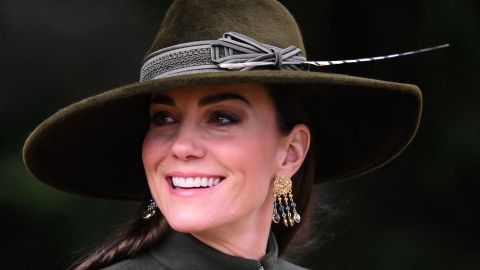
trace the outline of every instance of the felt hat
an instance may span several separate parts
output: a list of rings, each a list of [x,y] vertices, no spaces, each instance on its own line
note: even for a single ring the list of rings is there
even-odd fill
[[[286,8],[274,0],[175,0],[168,10],[157,36],[147,54],[141,70],[140,81],[103,92],[70,105],[54,114],[38,126],[29,136],[24,147],[24,162],[31,173],[40,180],[58,189],[85,196],[120,199],[144,199],[148,192],[141,156],[142,142],[149,126],[148,105],[152,92],[188,86],[252,82],[278,86],[298,96],[309,116],[316,142],[314,152],[316,156],[316,182],[320,183],[362,175],[383,166],[397,156],[411,141],[418,127],[422,103],[421,93],[418,86],[357,77],[304,70],[301,63],[306,57],[302,36],[295,20]],[[261,63],[248,67],[249,62]],[[240,67],[231,66],[227,64],[240,64]]]

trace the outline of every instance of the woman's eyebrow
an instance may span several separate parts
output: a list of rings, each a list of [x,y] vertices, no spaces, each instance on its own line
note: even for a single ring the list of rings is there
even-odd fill
[[[166,105],[175,106],[175,100],[171,97],[167,95],[159,94],[157,94],[151,98],[151,103],[156,104],[161,104]]]
[[[250,106],[250,102],[244,97],[241,95],[234,93],[219,93],[221,94],[209,95],[211,96],[206,96],[200,99],[198,104],[201,106],[211,105],[212,104],[221,102],[227,100],[231,100],[231,99],[235,100],[239,100],[245,103]]]

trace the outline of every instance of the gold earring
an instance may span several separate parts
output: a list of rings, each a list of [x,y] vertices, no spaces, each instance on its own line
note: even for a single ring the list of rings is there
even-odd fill
[[[149,202],[148,206],[147,204],[147,208],[142,214],[142,219],[147,220],[149,220],[151,218],[155,215],[157,206],[155,201],[152,199],[150,199]]]
[[[302,217],[297,212],[296,208],[296,204],[293,200],[292,189],[292,183],[291,179],[287,176],[280,176],[275,179],[273,187],[273,194],[274,198],[273,209],[274,207],[272,219],[274,223],[279,223],[282,216],[283,220],[283,224],[287,227],[290,226],[294,226],[295,223],[300,223]],[[282,213],[280,215],[278,210]]]

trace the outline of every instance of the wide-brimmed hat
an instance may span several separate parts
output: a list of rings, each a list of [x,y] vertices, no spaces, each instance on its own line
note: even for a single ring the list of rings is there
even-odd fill
[[[308,114],[315,139],[316,173],[316,182],[321,183],[361,175],[381,167],[397,156],[411,141],[418,127],[421,111],[421,92],[417,86],[344,75],[307,71],[301,63],[306,59],[305,49],[297,23],[288,10],[275,0],[237,0],[233,1],[211,0],[176,0],[168,10],[159,32],[144,61],[139,82],[113,89],[70,105],[54,114],[38,126],[28,138],[24,147],[24,161],[31,173],[45,183],[65,191],[81,195],[120,199],[144,199],[148,192],[148,188],[141,157],[142,143],[149,126],[148,105],[152,92],[188,86],[254,82],[276,86],[297,96]],[[257,63],[250,67],[249,62]]]

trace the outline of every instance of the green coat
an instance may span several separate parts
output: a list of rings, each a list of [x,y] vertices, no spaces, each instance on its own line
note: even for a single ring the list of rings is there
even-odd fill
[[[213,270],[217,269],[228,270],[290,270],[300,270],[305,269],[288,262],[282,259],[278,258],[278,245],[272,233],[269,238],[266,255],[258,261],[244,258],[231,256],[218,251],[205,244],[189,234],[171,232],[157,247],[134,258],[121,261],[104,269],[111,270],[165,270],[169,269],[176,270],[180,269],[191,270]]]

